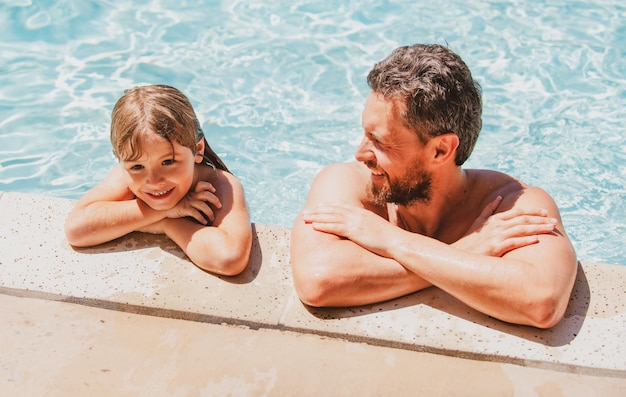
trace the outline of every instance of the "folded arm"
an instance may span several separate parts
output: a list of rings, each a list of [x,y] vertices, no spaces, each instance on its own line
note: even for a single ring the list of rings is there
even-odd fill
[[[243,188],[239,181],[232,175],[226,172],[219,171],[220,175],[216,188],[219,194],[222,207],[215,212],[215,218],[211,226],[205,226],[186,218],[167,218],[162,221],[163,230],[187,255],[194,264],[203,269],[215,273],[232,276],[241,273],[248,264],[252,240],[252,234],[249,216],[245,201]]]
[[[406,231],[361,208],[334,204],[318,209],[312,219],[316,229],[349,239],[368,251],[397,262],[412,272],[482,312],[505,321],[542,327],[551,327],[561,319],[568,303],[576,272],[576,258],[572,247],[564,232],[556,206],[551,198],[540,189],[531,188],[515,199],[504,198],[500,216],[505,226],[514,232],[507,238],[506,232],[494,233],[497,228],[487,231],[476,229],[454,244],[446,244],[435,239]],[[496,237],[506,244],[484,244],[484,239],[476,236]],[[486,253],[494,247],[500,247],[501,255],[492,252]],[[539,215],[524,215],[536,213],[533,208],[544,208]],[[540,222],[547,216],[556,222]],[[513,248],[507,247],[514,240]],[[548,232],[544,227],[549,227],[552,232]],[[536,225],[531,222],[538,218]]]
[[[66,220],[65,225],[65,231],[68,242],[74,246],[81,247],[92,246],[107,242],[157,222],[165,217],[165,212],[154,210],[147,205],[143,201],[134,199],[134,195],[127,187],[120,167],[116,165],[100,183],[86,193],[76,204]]]
[[[562,319],[568,304],[576,273],[577,266],[575,254],[559,220],[554,232],[538,235],[538,242],[509,251],[501,257],[477,254],[462,250],[430,238],[400,230],[390,231],[389,244],[377,252],[384,256],[392,257],[409,269],[415,272],[468,305],[484,313],[507,322],[529,325],[542,328],[552,327]],[[550,209],[552,216],[558,216],[554,207]],[[551,207],[548,203],[544,202],[544,207]]]
[[[305,221],[301,213],[296,220],[291,232],[291,258],[295,288],[303,302],[312,306],[347,306],[360,305],[378,302],[402,296],[430,286],[430,283],[392,259],[378,255],[350,240],[336,235],[315,230],[312,224]],[[368,178],[353,164],[335,164],[323,169],[313,182],[304,211],[316,208],[320,203],[328,201],[346,202],[366,210],[360,198],[363,194],[363,178]],[[386,222],[381,216],[367,212]]]
[[[65,229],[67,239],[70,244],[81,247],[92,246],[113,240],[134,231],[168,235],[188,256],[196,265],[206,270],[220,274],[233,275],[240,273],[247,266],[251,245],[251,227],[242,186],[236,178],[228,173],[219,171],[215,187],[207,182],[198,182],[194,189],[171,210],[154,210],[142,201],[134,198],[133,193],[127,188],[122,171],[119,167],[115,167],[102,182],[88,192],[79,200],[66,220]]]

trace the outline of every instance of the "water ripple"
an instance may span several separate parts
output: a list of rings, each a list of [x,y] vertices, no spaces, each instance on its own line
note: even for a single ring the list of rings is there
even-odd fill
[[[564,222],[582,260],[626,264],[623,240],[626,229],[626,137],[624,133],[626,100],[626,6],[610,0],[533,2],[520,0],[498,1],[452,1],[444,8],[407,0],[342,0],[331,2],[307,0],[264,2],[249,0],[220,1],[178,0],[33,2],[26,0],[4,0],[0,14],[0,190],[30,192],[76,198],[95,184],[114,163],[107,137],[111,107],[124,90],[137,84],[160,83],[175,85],[190,96],[212,145],[243,181],[254,222],[290,226],[305,199],[308,187],[319,169],[332,162],[351,160],[360,136],[360,112],[368,90],[364,79],[371,66],[398,45],[419,42],[446,43],[465,58],[484,90],[484,127],[469,166],[505,171],[550,191],[562,209]]]

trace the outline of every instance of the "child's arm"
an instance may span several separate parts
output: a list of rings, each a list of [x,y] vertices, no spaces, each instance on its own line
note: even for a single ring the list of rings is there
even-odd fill
[[[225,275],[236,275],[242,272],[248,263],[251,248],[252,234],[249,216],[245,201],[243,188],[239,181],[232,175],[226,172],[218,171],[218,179],[215,185],[222,207],[215,210],[215,218],[210,228],[184,218],[167,218],[161,222],[164,232],[185,252],[192,262],[202,269],[212,272]]]
[[[140,228],[157,222],[165,217],[165,212],[154,210],[147,205],[143,201],[134,199],[134,195],[127,187],[121,167],[116,165],[99,184],[90,190],[78,201],[66,220],[65,231],[68,242],[75,246],[91,246],[103,243],[125,235]]]

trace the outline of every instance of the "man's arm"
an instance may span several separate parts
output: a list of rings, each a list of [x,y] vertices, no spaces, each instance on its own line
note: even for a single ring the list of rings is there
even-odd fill
[[[426,281],[394,260],[376,254],[348,239],[329,233],[314,230],[311,224],[305,223],[301,213],[296,220],[291,235],[291,257],[295,287],[302,301],[310,306],[346,306],[361,305],[383,301],[405,295],[430,286]],[[364,187],[369,177],[357,163],[334,164],[321,171],[313,183],[304,210],[313,209],[323,202],[343,202],[360,208],[382,221],[388,223],[381,216],[364,209],[363,203]]]
[[[549,216],[558,220],[554,233],[538,235],[539,242],[512,250],[500,257],[477,255],[455,249],[439,242],[419,236],[398,235],[398,240],[391,239],[384,255],[389,255],[434,284],[453,295],[470,306],[484,313],[508,322],[530,325],[546,329],[557,324],[565,313],[576,276],[577,262],[574,250],[564,230],[557,207],[551,197],[543,190],[536,188],[527,188],[522,195],[511,203],[503,203],[514,209],[534,208],[538,207],[547,210]]]
[[[477,310],[505,321],[545,328],[555,325],[563,317],[576,275],[576,257],[571,244],[564,232],[556,204],[547,193],[537,188],[528,188],[504,198],[500,211],[517,210],[522,214],[534,212],[533,208],[544,208],[548,216],[558,220],[553,233],[539,234],[537,243],[518,247],[509,251],[500,257],[469,252],[425,236],[405,231],[379,219],[358,208],[346,206],[337,206],[324,210],[323,215],[317,215],[316,228],[348,238],[374,253],[394,260],[424,279],[446,291]],[[367,225],[367,229],[360,227],[354,225]],[[385,236],[384,240],[375,236]],[[335,217],[330,221],[329,214]]]

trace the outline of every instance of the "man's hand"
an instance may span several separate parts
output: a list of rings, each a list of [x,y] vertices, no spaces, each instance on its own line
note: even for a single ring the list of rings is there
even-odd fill
[[[206,225],[213,221],[215,218],[213,207],[219,210],[222,206],[220,200],[215,194],[216,188],[210,183],[201,181],[174,207],[166,212],[166,218],[175,218],[192,217],[200,223]]]
[[[516,209],[493,214],[503,198],[498,196],[495,200],[488,204],[479,216],[469,228],[465,236],[451,245],[471,253],[500,257],[512,250],[529,245],[538,243],[540,234],[548,234],[553,232],[557,223],[556,219],[548,217],[546,211],[542,209],[528,210],[528,211]]]
[[[333,234],[350,240],[370,251],[382,256],[385,256],[386,251],[385,244],[389,242],[384,238],[386,229],[388,231],[393,225],[381,217],[366,209],[346,204],[340,204],[322,203],[313,210],[307,210],[303,211],[303,217],[305,222],[311,224],[314,230]]]
[[[542,209],[524,211],[517,209],[493,214],[503,198],[497,197],[494,201],[487,205],[480,215],[473,223],[464,237],[452,244],[456,248],[473,253],[499,257],[514,249],[537,243],[539,240],[538,235],[552,233],[557,223],[556,219],[547,217],[546,211]],[[313,210],[306,210],[302,212],[305,223],[310,223],[315,230],[332,234],[346,238],[379,255],[388,257],[387,251],[392,224],[368,210],[354,206],[337,204],[324,203],[319,205]]]

